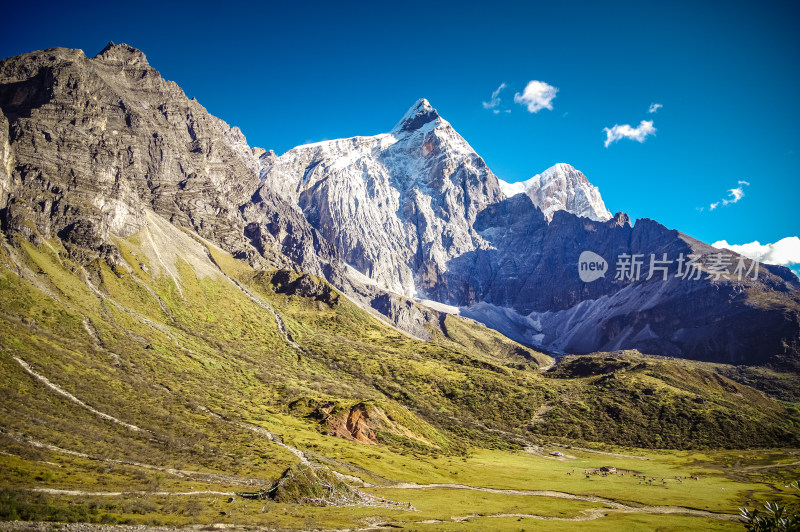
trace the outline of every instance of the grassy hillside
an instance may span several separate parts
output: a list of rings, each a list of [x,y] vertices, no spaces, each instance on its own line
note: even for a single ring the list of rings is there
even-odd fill
[[[540,526],[540,517],[648,520],[638,506],[662,504],[665,493],[633,483],[636,476],[604,477],[593,473],[611,460],[619,468],[650,475],[689,476],[693,471],[709,477],[700,497],[682,484],[668,485],[671,504],[728,514],[766,488],[756,477],[733,478],[715,467],[730,454],[685,455],[659,454],[624,459],[575,449],[586,441],[655,448],[787,447],[797,445],[799,419],[791,406],[711,370],[629,353],[567,360],[543,374],[553,360],[471,321],[448,315],[430,343],[412,339],[365,312],[320,279],[291,271],[256,271],[193,234],[162,223],[116,243],[125,262],[112,265],[100,260],[79,264],[57,239],[37,247],[25,241],[0,242],[0,520],[14,519],[175,524],[225,522],[301,528],[354,526],[363,520],[414,521],[421,528],[449,529],[453,515],[492,514],[492,528],[521,517]],[[268,488],[289,469],[307,461],[328,467],[375,497],[415,506],[419,513],[386,502],[359,509],[310,508],[273,500],[227,502],[230,493]],[[726,526],[726,518],[683,512],[682,518]],[[784,450],[772,458],[779,475],[796,457]],[[578,498],[565,498],[530,490],[557,490]],[[558,448],[566,457],[548,455]]]
[[[560,399],[546,404],[547,413],[530,430],[539,434],[613,443],[632,446],[683,449],[764,447],[774,445],[797,446],[798,442],[796,425],[800,420],[796,405],[770,399],[761,392],[723,375],[718,366],[690,361],[644,356],[636,352],[617,352],[583,356],[566,356],[546,377],[561,385]]]

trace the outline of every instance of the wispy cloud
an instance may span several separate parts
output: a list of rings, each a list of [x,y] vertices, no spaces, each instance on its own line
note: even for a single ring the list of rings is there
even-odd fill
[[[796,236],[784,238],[772,244],[761,244],[757,241],[740,245],[730,244],[724,240],[716,242],[711,246],[722,249],[728,249],[746,257],[752,259],[757,259],[767,264],[781,265],[789,267],[800,264],[800,239]]]
[[[726,205],[730,203],[735,203],[742,199],[744,195],[743,187],[737,187],[729,190],[729,197],[723,200],[723,204]]]
[[[536,80],[530,80],[522,93],[515,93],[513,102],[525,105],[530,113],[536,113],[543,109],[553,110],[552,100],[557,96],[558,88],[552,86],[545,82]]]
[[[606,127],[602,130],[606,133],[606,139],[604,145],[607,148],[613,143],[625,138],[637,141],[643,143],[648,136],[655,134],[656,130],[652,120],[648,121],[642,120],[637,127],[633,127],[629,124],[615,125],[611,128]]]
[[[720,200],[709,205],[709,210],[712,211],[718,208],[720,205],[725,206],[739,202],[745,195],[743,187],[751,185],[748,181],[743,180],[739,180],[736,187],[728,190],[728,195]]]
[[[500,111],[496,108],[500,105],[501,99],[499,96],[500,92],[508,86],[504,81],[496,90],[492,92],[490,102],[485,102],[487,101],[482,102],[483,108],[489,110],[493,110],[494,114],[498,114]]]
[[[659,103],[651,103],[648,110],[648,113],[652,114],[657,113],[658,110],[663,107],[663,105]]]

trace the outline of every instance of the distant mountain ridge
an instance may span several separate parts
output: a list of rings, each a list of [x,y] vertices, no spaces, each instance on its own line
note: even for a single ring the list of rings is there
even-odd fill
[[[415,304],[411,299],[437,301],[490,325],[512,338],[556,352],[638,349],[643,352],[732,363],[777,363],[800,368],[800,281],[785,268],[762,265],[759,279],[714,278],[711,274],[716,249],[645,218],[632,225],[624,212],[611,217],[596,189],[582,173],[563,163],[517,187],[501,182],[472,148],[425,99],[418,100],[389,133],[298,146],[281,155],[248,146],[241,132],[218,119],[151,68],[140,50],[113,43],[91,60],[80,51],[57,48],[0,60],[0,218],[4,235],[42,245],[47,239],[60,238],[78,261],[104,260],[125,267],[112,237],[136,235],[155,216],[192,231],[258,268],[290,268],[323,276],[363,307],[380,313],[400,328],[420,338],[430,338],[430,331],[442,327],[443,313]],[[620,256],[663,257],[669,255],[668,280],[615,278]],[[578,274],[578,257],[588,249],[608,261],[608,274],[591,282],[583,282]],[[697,255],[702,275],[697,279],[678,278],[678,257]]]

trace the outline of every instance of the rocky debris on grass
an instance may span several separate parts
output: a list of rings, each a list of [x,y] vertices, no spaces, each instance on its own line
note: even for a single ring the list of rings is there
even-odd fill
[[[399,508],[417,511],[410,503],[402,503],[367,493],[351,486],[337,476],[329,469],[321,466],[300,464],[285,471],[281,477],[270,488],[254,492],[248,492],[238,493],[242,498],[264,500],[269,499],[282,503],[288,503],[315,506],[361,506]]]

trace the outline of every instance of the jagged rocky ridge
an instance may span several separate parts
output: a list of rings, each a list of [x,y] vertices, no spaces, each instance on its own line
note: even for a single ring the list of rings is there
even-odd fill
[[[175,83],[166,81],[148,64],[143,53],[126,45],[109,46],[90,60],[80,50],[50,49],[4,60],[0,65],[0,107],[7,148],[4,183],[0,199],[5,229],[34,240],[55,237],[89,250],[111,252],[105,245],[110,232],[128,237],[145,225],[145,210],[150,209],[174,223],[190,227],[237,253],[248,253],[238,206],[246,203],[259,185],[256,159],[238,128],[233,128],[209,114],[196,100],[189,100]]]
[[[258,267],[291,268],[324,276],[361,305],[384,314],[402,328],[423,339],[442,317],[439,312],[419,306],[407,298],[416,297],[451,305],[517,339],[557,351],[570,352],[636,348],[645,352],[737,363],[780,362],[796,368],[800,346],[800,283],[786,268],[762,266],[759,280],[677,280],[673,263],[669,280],[620,281],[611,274],[588,284],[579,280],[577,260],[583,250],[595,251],[612,264],[621,253],[699,254],[707,264],[717,250],[647,219],[632,225],[622,212],[610,219],[598,192],[578,170],[561,164],[522,185],[520,194],[498,179],[469,145],[425,100],[418,101],[388,134],[302,145],[281,156],[248,146],[241,132],[216,118],[150,67],[141,52],[126,45],[110,45],[91,60],[78,50],[55,48],[0,61],[0,218],[5,235],[18,235],[39,244],[45,238],[60,237],[76,256],[116,261],[116,250],[108,235],[131,235],[145,226],[151,213],[195,232]]]
[[[738,364],[780,362],[796,368],[800,337],[800,281],[786,268],[760,264],[756,281],[753,271],[740,279],[733,273],[739,262],[732,257],[729,279],[708,278],[718,250],[649,219],[640,219],[633,225],[623,212],[604,223],[557,210],[550,224],[523,194],[487,208],[477,219],[475,227],[494,247],[457,258],[452,264],[437,296],[463,308],[462,314],[478,319],[514,338],[562,352],[583,353],[614,350],[623,346],[648,353]],[[588,249],[608,260],[607,274],[591,282],[582,282],[578,269],[579,255]],[[641,277],[619,279],[615,266],[623,254],[641,256]],[[679,276],[679,257],[696,256],[701,271]],[[649,280],[651,254],[658,261],[666,256],[666,273],[656,270]],[[742,260],[745,268],[755,267],[750,260]]]

